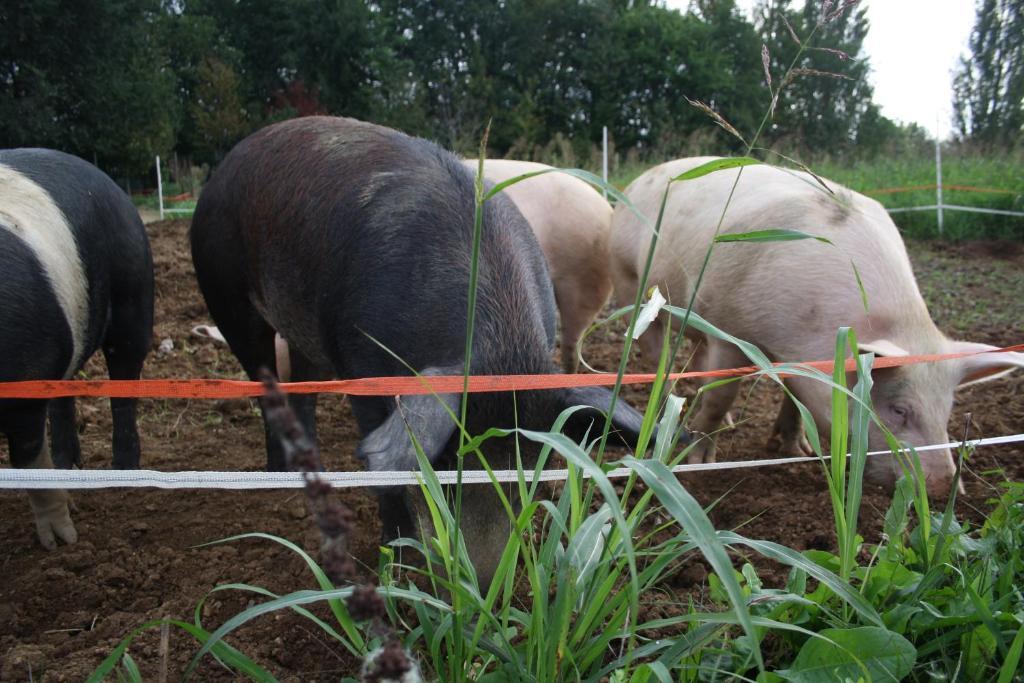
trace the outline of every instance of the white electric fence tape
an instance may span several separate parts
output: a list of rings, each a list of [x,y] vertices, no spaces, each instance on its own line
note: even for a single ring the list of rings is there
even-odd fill
[[[146,470],[96,470],[0,469],[0,489],[91,489],[114,488],[213,489],[279,489],[302,488],[305,484],[302,474],[293,472],[227,472],[205,471],[165,472]],[[320,478],[339,488],[417,485],[420,472],[380,471],[376,472],[319,472]],[[819,462],[816,457],[786,457],[782,458],[700,464],[682,464],[672,468],[674,472],[687,472],[749,468],[791,464],[805,464]],[[1024,434],[1013,435],[966,441],[966,445],[973,447],[1005,444],[1024,441]],[[486,471],[466,469],[463,473],[463,484],[487,483],[491,481]],[[538,478],[542,481],[566,480],[569,474],[567,469],[545,469]],[[516,470],[493,470],[494,477],[501,482],[516,482],[520,475]],[[436,471],[437,479],[443,484],[455,484],[457,475],[454,470]],[[915,448],[919,452],[957,447],[961,441]],[[622,466],[607,473],[610,478],[626,477],[633,471]],[[534,480],[533,471],[522,473],[526,482]],[[870,456],[889,454],[886,450],[870,452]]]

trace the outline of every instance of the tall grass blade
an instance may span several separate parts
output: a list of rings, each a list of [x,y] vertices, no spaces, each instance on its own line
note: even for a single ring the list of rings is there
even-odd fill
[[[628,457],[622,460],[621,464],[637,472],[665,508],[689,534],[717,574],[729,596],[733,608],[741,625],[754,645],[754,656],[759,670],[764,672],[764,663],[760,648],[759,635],[754,627],[742,589],[734,577],[732,563],[711,522],[701,506],[678,480],[668,467],[658,462]]]
[[[726,233],[717,235],[713,240],[718,243],[735,242],[770,242],[791,241],[811,239],[834,246],[833,242],[827,238],[792,229],[765,229],[740,233]]]
[[[327,575],[315,560],[301,547],[289,540],[272,534],[261,532],[251,532],[236,535],[195,546],[202,547],[247,539],[258,539],[269,540],[291,550],[303,560],[312,573],[318,585],[321,590],[331,590],[336,588]],[[328,601],[329,607],[352,644],[359,650],[365,650],[366,645],[361,633],[349,613],[343,602],[337,599]]]
[[[750,157],[730,157],[726,158],[717,159],[707,162],[676,176],[671,179],[671,182],[692,180],[716,172],[751,165],[763,163],[758,160]]]
[[[222,643],[222,639],[239,627],[260,616],[282,609],[328,601],[332,599],[347,599],[353,591],[352,587],[323,591],[315,591],[307,590],[294,592],[273,600],[253,606],[233,616],[218,628],[203,639],[201,648],[193,657],[186,670],[186,675],[193,671],[203,656]],[[414,604],[421,603],[439,611],[451,612],[452,608],[442,600],[419,591],[390,587],[378,587],[378,591],[383,597],[398,599]],[[193,625],[185,623],[190,633],[197,628]],[[219,658],[229,661],[222,654],[218,654]]]
[[[166,623],[179,628],[195,638],[204,647],[203,654],[209,652],[222,662],[247,676],[252,680],[264,683],[277,683],[275,678],[245,655],[219,638],[211,642],[212,634],[204,629],[187,622],[176,620],[152,620],[137,627],[124,638],[93,672],[87,680],[87,683],[101,683],[114,668],[136,636],[145,630],[161,626]],[[186,678],[198,662],[198,658],[189,666],[182,678]]]
[[[1011,683],[1015,674],[1019,672],[1019,667],[1024,649],[1024,624],[1018,630],[1005,659],[999,671],[999,676],[996,683]]]
[[[849,582],[843,580],[835,574],[814,562],[798,552],[780,544],[764,540],[750,539],[730,531],[718,531],[718,539],[726,545],[741,545],[749,547],[765,557],[801,570],[826,586],[856,611],[866,622],[884,628],[885,623],[872,604],[862,595],[851,587]]]

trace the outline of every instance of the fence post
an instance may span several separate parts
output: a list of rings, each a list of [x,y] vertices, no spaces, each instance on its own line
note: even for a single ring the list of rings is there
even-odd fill
[[[164,220],[164,210],[162,186],[162,179],[160,163],[160,156],[156,154],[156,168],[158,189],[157,187],[158,198],[159,214],[160,220]]]
[[[943,234],[943,205],[942,182],[941,153],[941,141],[937,134],[935,148],[936,170],[936,185],[937,221],[938,231],[940,238]]]
[[[608,131],[607,126],[603,126],[602,139],[602,179],[607,186],[608,178]],[[602,187],[602,192],[605,199],[607,199],[607,189]]]

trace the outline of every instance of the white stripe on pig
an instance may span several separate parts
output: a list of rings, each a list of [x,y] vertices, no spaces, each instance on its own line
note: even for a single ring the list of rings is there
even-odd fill
[[[72,337],[73,353],[63,377],[68,378],[82,359],[88,321],[88,285],[73,232],[67,219],[48,192],[31,179],[8,166],[0,163],[0,227],[9,231],[29,247],[43,267],[70,329]]]

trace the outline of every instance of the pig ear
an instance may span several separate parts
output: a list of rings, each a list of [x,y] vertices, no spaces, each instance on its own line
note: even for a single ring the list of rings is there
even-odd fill
[[[983,352],[997,350],[999,347],[986,344],[960,341],[952,341],[949,350],[955,353],[965,352],[980,354],[967,357],[959,361],[961,370],[959,382],[960,387],[991,380],[1006,375],[1018,368],[1024,368],[1024,354],[1015,352],[989,353]]]
[[[416,448],[410,435],[414,435],[428,460],[433,464],[441,454],[456,428],[456,424],[449,410],[457,415],[461,400],[461,394],[428,394],[397,397],[395,408],[383,423],[360,441],[356,456],[365,460],[368,471],[407,471],[419,469]],[[431,368],[420,374],[427,375],[453,374],[447,369]]]
[[[869,352],[873,353],[877,356],[885,356],[889,357],[904,356],[910,355],[908,351],[899,346],[893,342],[885,339],[881,339],[870,342],[860,343],[858,349],[862,352]]]
[[[574,387],[563,392],[564,408],[583,405],[586,409],[575,412],[566,424],[565,431],[570,437],[580,440],[590,429],[590,437],[600,435],[600,430],[611,403],[611,392],[605,387]],[[612,435],[628,447],[635,448],[642,426],[643,416],[629,405],[620,397],[616,404],[612,420]]]

